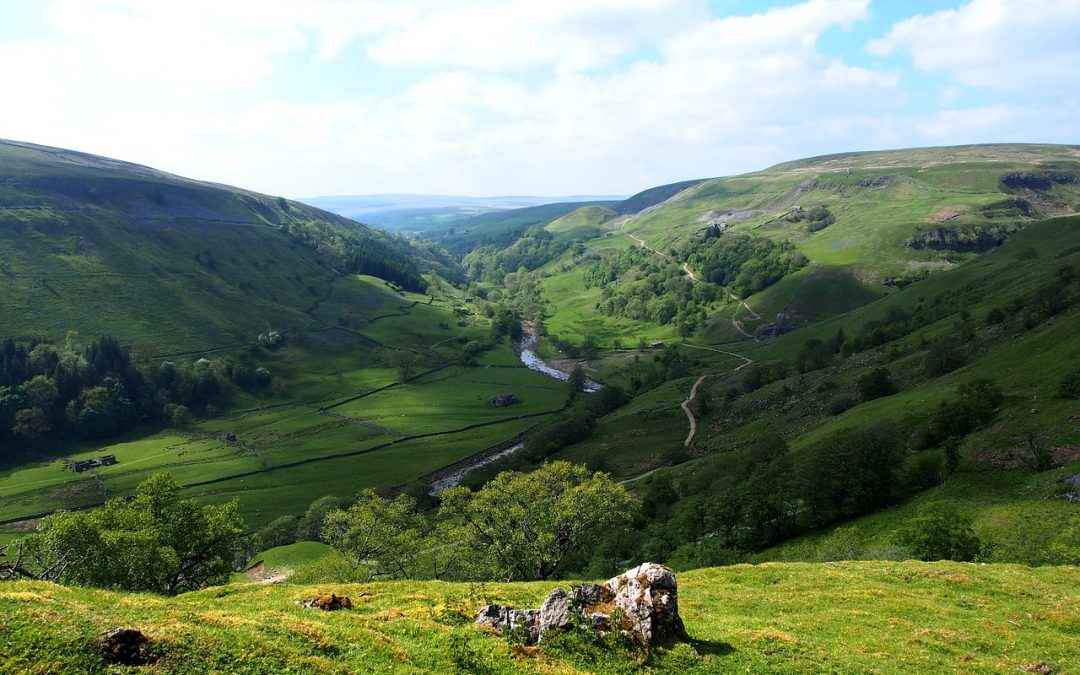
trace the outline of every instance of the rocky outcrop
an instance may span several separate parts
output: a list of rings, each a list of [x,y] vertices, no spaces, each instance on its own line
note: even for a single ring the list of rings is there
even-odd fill
[[[98,637],[98,644],[105,662],[111,665],[135,666],[144,664],[147,660],[145,650],[149,643],[149,639],[137,628],[125,627],[114,627]]]
[[[308,599],[296,601],[300,605],[307,608],[313,608],[320,609],[324,611],[334,611],[342,609],[352,609],[353,604],[350,598],[346,596],[337,596],[335,594],[317,596]]]
[[[522,628],[527,631],[527,640],[531,645],[540,642],[545,634],[557,630],[596,630],[602,632],[617,630],[647,646],[688,638],[678,610],[677,584],[674,572],[669,568],[653,563],[645,563],[601,584],[585,584],[573,586],[571,590],[555,589],[545,600],[539,609],[519,610],[503,605],[487,605],[478,611],[475,624],[504,631],[512,631]]]

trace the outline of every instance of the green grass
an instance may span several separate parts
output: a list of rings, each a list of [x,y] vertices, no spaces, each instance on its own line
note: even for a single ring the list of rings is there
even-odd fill
[[[325,494],[349,497],[362,487],[391,486],[408,482],[514,436],[538,421],[513,418],[560,410],[567,397],[566,385],[522,367],[508,343],[486,353],[477,367],[452,366],[398,385],[396,369],[372,365],[373,351],[369,344],[327,345],[309,341],[304,345],[290,344],[263,360],[280,384],[272,391],[247,402],[251,408],[196,422],[192,430],[168,430],[109,443],[74,445],[58,454],[82,459],[115,453],[119,463],[99,469],[101,484],[91,475],[73,473],[58,462],[0,470],[0,520],[101,503],[106,488],[112,497],[132,494],[137,484],[154,472],[169,471],[181,484],[194,485],[188,492],[215,501],[238,497],[249,527],[259,527],[280,515],[300,515],[311,501]],[[411,314],[423,307],[425,317],[447,316],[447,308],[412,306],[400,320],[421,322]],[[522,401],[508,408],[493,408],[487,401],[510,390]],[[0,542],[13,540],[26,525],[0,527]],[[429,336],[423,334],[408,343],[423,351]],[[318,408],[346,401],[329,410],[340,417],[320,413]],[[390,385],[388,389],[353,400],[348,399]],[[402,437],[441,435],[402,442]],[[228,433],[235,434],[236,442],[220,441]],[[316,463],[287,466],[316,458]]]
[[[303,541],[272,548],[253,556],[247,564],[244,572],[232,574],[232,583],[251,583],[257,579],[249,572],[258,573],[259,578],[265,579],[280,574],[288,574],[303,566],[316,562],[327,556],[334,555],[340,555],[330,546],[321,542],[307,541]]]
[[[1066,478],[1080,472],[1080,462],[1074,462],[1054,470],[1040,473],[1024,470],[1006,470],[983,466],[974,466],[943,484],[926,491],[898,507],[850,521],[837,527],[857,528],[861,543],[868,547],[884,547],[895,543],[896,534],[906,521],[916,516],[921,509],[937,504],[949,504],[973,520],[974,532],[990,546],[983,557],[990,561],[1010,560],[1039,564],[1053,563],[1061,559],[1076,559],[1080,554],[1080,518],[1074,505],[1061,498]],[[758,555],[760,560],[814,560],[816,548],[836,527],[781,544]]]
[[[1013,565],[863,562],[824,564],[769,564],[697,570],[679,575],[680,611],[693,642],[641,654],[617,645],[600,646],[552,641],[538,649],[512,649],[505,639],[471,626],[473,612],[488,601],[535,608],[558,583],[478,584],[407,582],[307,586],[246,584],[212,588],[172,598],[65,587],[37,582],[16,582],[0,585],[0,612],[5,630],[5,648],[0,654],[0,668],[7,672],[87,672],[103,666],[92,640],[112,626],[135,626],[151,638],[155,672],[568,672],[943,672],[1013,672],[1044,663],[1056,672],[1071,673],[1080,647],[1080,570],[1074,567],[1031,569]],[[334,612],[305,609],[295,601],[330,592],[353,597],[354,609]]]
[[[911,249],[900,245],[918,227],[928,229],[946,221],[949,225],[989,223],[979,207],[1003,199],[998,179],[1008,171],[1037,171],[1047,163],[1076,172],[1080,160],[1067,146],[989,145],[861,153],[799,160],[741,176],[708,180],[693,186],[649,213],[629,221],[627,230],[646,240],[654,249],[663,250],[703,228],[703,217],[708,212],[759,211],[757,215],[729,221],[732,231],[790,240],[817,264],[849,268],[862,280],[876,280],[903,272],[910,261],[925,262],[970,259],[974,254]],[[836,223],[816,233],[808,234],[803,223],[792,224],[777,220],[794,206],[812,207],[819,204],[827,206],[837,218]],[[1073,186],[1058,186],[1052,192],[1059,205],[1044,215],[1060,215],[1080,196]]]
[[[616,216],[615,212],[608,208],[596,204],[579,208],[548,223],[544,229],[556,235],[557,240],[591,239],[603,233],[603,224]]]

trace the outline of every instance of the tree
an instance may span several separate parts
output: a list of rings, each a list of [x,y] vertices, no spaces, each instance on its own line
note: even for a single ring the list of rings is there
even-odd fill
[[[236,501],[214,505],[203,505],[193,500],[180,498],[180,487],[169,474],[159,473],[141,482],[134,500],[112,499],[103,508],[87,512],[60,511],[41,520],[38,531],[21,541],[30,568],[38,570],[55,569],[60,562],[65,566],[59,582],[123,590],[176,594],[227,581],[240,548],[245,526],[238,513]]]
[[[964,561],[974,560],[981,552],[983,547],[973,528],[971,519],[957,510],[953,505],[945,503],[936,503],[925,508],[916,516],[906,521],[896,534],[897,543],[909,549],[916,558],[927,561],[945,560]]]
[[[14,415],[12,426],[12,433],[34,446],[47,435],[51,430],[47,416],[41,408],[36,406],[17,411]]]
[[[477,554],[479,563],[504,580],[544,580],[559,572],[570,558],[601,538],[629,524],[630,516],[637,507],[636,500],[607,474],[589,472],[585,467],[560,461],[545,465],[531,473],[503,472],[477,492],[459,486],[442,492],[443,504],[439,514],[461,523],[458,534],[465,550]]]
[[[447,543],[437,536],[417,509],[413,498],[403,493],[392,500],[382,498],[371,489],[360,492],[355,503],[346,510],[337,510],[328,514],[323,529],[323,538],[338,550],[359,563],[365,563],[372,567],[372,576],[414,578],[430,573],[435,579],[444,576],[446,570],[438,554],[441,545]]]
[[[415,353],[404,350],[399,350],[394,353],[394,362],[398,369],[399,381],[405,383],[412,374],[417,358]]]
[[[255,546],[259,552],[273,548],[288,545],[296,542],[297,526],[297,519],[292,516],[281,516],[259,530],[255,535]]]
[[[959,343],[951,337],[945,336],[936,339],[930,343],[927,353],[924,359],[924,368],[927,375],[932,377],[950,372],[963,364],[964,360],[961,352]]]
[[[332,512],[344,508],[347,504],[347,500],[331,495],[326,495],[313,501],[297,524],[296,541],[319,541],[325,543],[322,532],[326,517]]]
[[[886,368],[877,368],[862,377],[857,381],[857,387],[861,394],[864,400],[870,400],[891,395],[897,393],[897,386],[892,382],[890,371]]]
[[[587,378],[584,369],[579,365],[575,365],[568,377],[568,383],[572,393],[584,391],[587,384]]]

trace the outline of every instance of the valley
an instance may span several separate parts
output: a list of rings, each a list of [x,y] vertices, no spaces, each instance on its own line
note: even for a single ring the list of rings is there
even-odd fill
[[[371,563],[309,541],[331,536],[326,514],[358,497],[407,511],[428,569],[380,574],[474,580],[488,574],[454,558],[462,544],[443,532],[461,519],[443,506],[514,476],[576,464],[609,480],[636,505],[621,524],[560,561],[559,578],[603,578],[638,560],[656,560],[688,575],[689,616],[708,623],[694,599],[725,575],[796,574],[780,564],[863,560],[863,574],[886,574],[908,559],[993,562],[992,577],[1027,564],[1064,580],[1080,559],[1080,524],[1074,484],[1080,469],[1080,341],[1080,186],[1080,157],[1072,147],[1003,145],[853,154],[790,162],[758,173],[657,187],[622,201],[544,205],[480,214],[407,240],[289,200],[198,183],[103,159],[14,144],[0,147],[0,168],[15,176],[0,195],[0,244],[6,288],[0,320],[0,448],[0,546],[21,541],[54,512],[96,510],[112,498],[132,498],[155,473],[168,472],[184,498],[234,507],[249,536],[241,565],[287,559],[304,581],[357,582]],[[792,661],[747,661],[806,668],[820,657],[781,649]],[[960,551],[922,536],[937,526]],[[293,569],[265,573],[286,585]],[[814,567],[799,583],[833,573]],[[932,568],[909,567],[931,580]]]

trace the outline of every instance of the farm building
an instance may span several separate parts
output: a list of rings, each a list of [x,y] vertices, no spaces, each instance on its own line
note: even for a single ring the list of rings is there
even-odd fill
[[[497,407],[503,407],[511,405],[519,401],[513,393],[505,393],[494,397],[490,401],[490,405]]]

